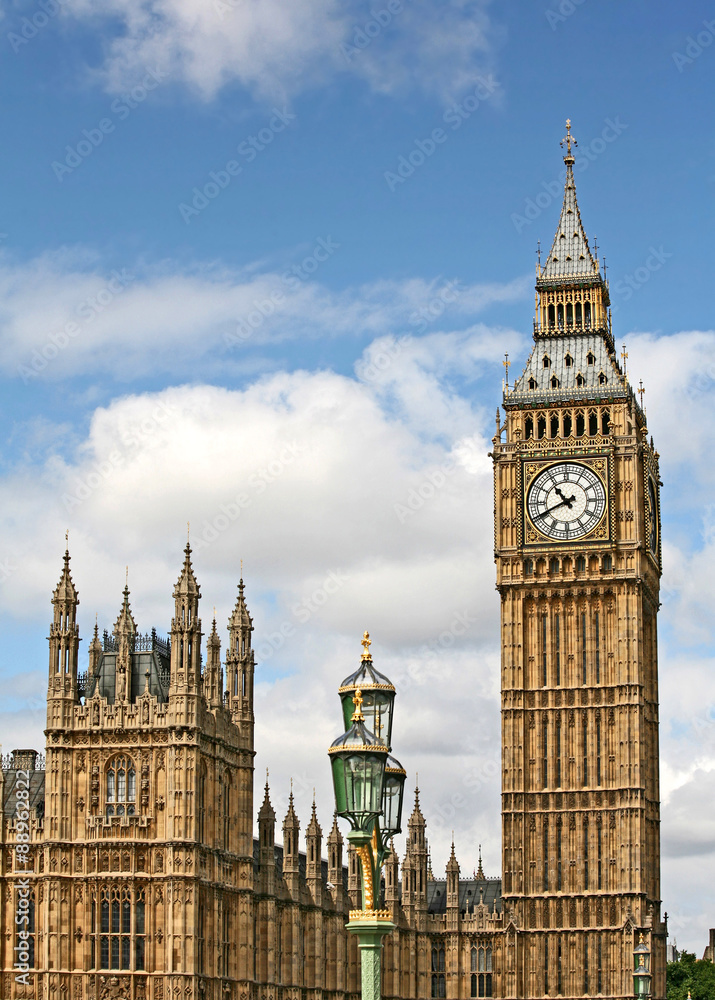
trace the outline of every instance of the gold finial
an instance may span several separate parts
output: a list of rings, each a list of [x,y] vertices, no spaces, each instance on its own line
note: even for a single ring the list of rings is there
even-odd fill
[[[625,343],[622,346],[622,351],[620,356],[622,360],[623,364],[623,375],[626,376],[626,371],[628,354]]]
[[[354,710],[351,721],[354,722],[364,722],[364,717],[362,711],[363,696],[360,688],[357,688],[353,697]]]
[[[566,123],[567,135],[562,139],[560,144],[562,148],[566,142],[567,152],[567,157],[572,159],[572,152],[571,148],[572,144],[576,147],[578,144],[575,138],[571,134],[571,120],[567,118]]]
[[[69,529],[66,529],[65,535],[66,543],[66,547],[68,547],[68,543]]]
[[[362,661],[371,661],[372,659],[369,647],[372,645],[369,635],[369,632],[366,630],[363,635],[362,644],[364,648],[362,656]]]
[[[508,389],[509,383],[509,368],[511,364],[509,358],[508,353],[505,352],[505,359],[502,363],[505,368],[506,372],[506,386]]]
[[[380,740],[382,730],[384,727],[381,722],[381,713],[379,707],[377,707],[376,714],[375,734]]]
[[[642,379],[640,381],[639,389],[637,390],[640,398],[640,404],[642,410],[643,408],[643,397],[646,390],[643,386]]]

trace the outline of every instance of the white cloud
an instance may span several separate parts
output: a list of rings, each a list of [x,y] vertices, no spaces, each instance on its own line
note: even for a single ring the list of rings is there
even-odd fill
[[[3,612],[11,620],[46,619],[50,592],[58,576],[64,529],[69,523],[75,580],[80,590],[82,635],[87,639],[96,609],[105,626],[115,621],[128,562],[132,605],[141,628],[166,628],[171,615],[171,589],[179,571],[184,521],[190,520],[205,624],[215,602],[220,626],[229,616],[242,557],[259,661],[257,697],[257,770],[271,766],[274,805],[281,819],[291,774],[304,824],[314,785],[325,833],[332,813],[326,747],[340,731],[336,686],[358,661],[362,629],[372,630],[376,662],[399,686],[394,748],[412,778],[419,771],[435,873],[444,869],[453,828],[463,871],[471,871],[481,841],[489,873],[499,873],[499,795],[498,600],[493,589],[491,468],[486,456],[493,427],[492,404],[499,390],[479,383],[486,374],[497,383],[503,333],[479,326],[470,331],[401,338],[384,333],[368,346],[356,365],[357,379],[326,372],[266,375],[239,391],[194,384],[119,398],[93,413],[86,436],[73,448],[71,435],[33,424],[31,431],[50,457],[20,466],[0,479],[0,528],[12,565],[0,595]],[[661,727],[665,906],[681,921],[680,944],[696,945],[705,927],[694,871],[711,841],[715,815],[709,790],[715,770],[715,714],[707,699],[713,659],[692,646],[700,638],[704,604],[688,581],[709,595],[705,541],[683,517],[674,522],[666,556],[684,571],[667,586],[662,621],[668,639],[661,643]],[[645,372],[654,434],[662,453],[666,493],[680,489],[682,470],[692,459],[704,484],[708,476],[707,389],[691,398],[687,390],[690,353],[707,351],[712,335],[682,335],[672,338],[634,338],[629,345],[634,373]],[[6,752],[13,740],[41,744],[41,712],[28,728],[8,709],[0,720]],[[677,416],[695,440],[682,457],[669,424]],[[680,909],[675,871],[694,888],[693,910]],[[671,357],[669,379],[659,376],[658,361]],[[285,754],[285,737],[298,731],[300,737]],[[16,701],[27,697],[13,680]],[[677,649],[670,623],[680,629]]]
[[[323,0],[137,0],[109,0],[100,5],[93,0],[72,0],[70,13],[106,33],[107,18],[122,27],[107,42],[100,74],[110,90],[119,92],[130,87],[151,68],[156,67],[210,100],[224,85],[237,81],[263,99],[289,99],[304,88],[321,84],[342,73],[356,74],[381,93],[416,88],[449,98],[470,86],[491,66],[491,51],[495,36],[487,11],[489,0],[450,0],[437,6],[428,0],[402,0],[401,10],[391,14],[382,2]]]
[[[295,271],[261,272],[256,265],[237,270],[205,265],[182,268],[169,262],[149,267],[142,265],[102,273],[89,252],[64,250],[21,265],[7,258],[0,263],[0,370],[29,382],[91,372],[108,372],[123,379],[143,370],[168,371],[176,376],[197,375],[197,362],[207,376],[246,364],[248,351],[297,338],[378,336],[396,330],[423,331],[442,321],[469,319],[494,302],[513,301],[527,293],[524,278],[501,285],[448,283],[441,279],[409,279],[401,282],[383,281],[335,292],[314,281],[297,277]],[[442,295],[449,284],[448,302]]]

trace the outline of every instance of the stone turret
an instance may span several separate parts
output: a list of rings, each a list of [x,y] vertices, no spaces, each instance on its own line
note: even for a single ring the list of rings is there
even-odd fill
[[[293,794],[291,789],[288,811],[283,822],[283,875],[288,890],[293,900],[298,900],[300,895],[299,838],[300,823],[295,812]]]
[[[70,556],[67,548],[64,555],[63,566],[59,582],[53,593],[53,621],[50,627],[49,644],[49,663],[47,721],[47,729],[63,729],[70,725],[73,707],[77,700],[77,677],[79,644],[80,640],[76,616],[79,598],[70,573]]]

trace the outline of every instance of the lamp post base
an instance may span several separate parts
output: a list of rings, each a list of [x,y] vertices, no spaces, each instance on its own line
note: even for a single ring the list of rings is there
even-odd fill
[[[362,1000],[381,1000],[381,954],[383,937],[394,929],[395,925],[390,918],[390,911],[351,911],[346,930],[357,935],[361,958],[361,992]]]

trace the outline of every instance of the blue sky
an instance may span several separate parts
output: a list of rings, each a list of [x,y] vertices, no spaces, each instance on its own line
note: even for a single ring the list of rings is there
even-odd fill
[[[715,726],[710,562],[715,542],[708,432],[715,379],[715,336],[712,322],[713,140],[711,123],[715,38],[712,6],[699,3],[487,3],[477,0],[336,3],[332,0],[114,0],[3,4],[0,31],[4,155],[0,159],[0,327],[2,675],[7,699],[0,720],[3,748],[41,741],[48,605],[68,526],[86,639],[96,612],[108,628],[116,616],[126,563],[141,627],[167,629],[187,519],[199,536],[242,494],[241,514],[195,553],[207,621],[213,604],[225,622],[243,556],[260,655],[257,767],[270,766],[279,809],[291,774],[275,736],[275,717],[302,707],[316,731],[293,765],[299,804],[316,783],[324,826],[331,810],[324,752],[339,721],[333,689],[353,668],[363,627],[372,627],[381,668],[401,678],[406,717],[395,721],[395,750],[423,785],[435,869],[446,863],[451,825],[463,868],[472,868],[480,841],[492,874],[499,871],[497,615],[491,549],[491,473],[487,457],[507,349],[517,368],[529,353],[536,240],[547,253],[558,218],[564,170],[559,145],[569,116],[579,143],[575,180],[586,232],[607,258],[617,340],[628,344],[630,375],[646,384],[645,402],[663,464],[666,559],[661,620],[663,895],[677,941],[700,952],[712,920],[714,888],[701,878],[715,844]],[[446,469],[434,498],[401,522],[396,510],[415,488]],[[480,794],[456,808],[461,773],[481,774]],[[328,600],[321,591],[332,572],[342,581]],[[451,627],[463,615],[474,617],[463,636]]]

